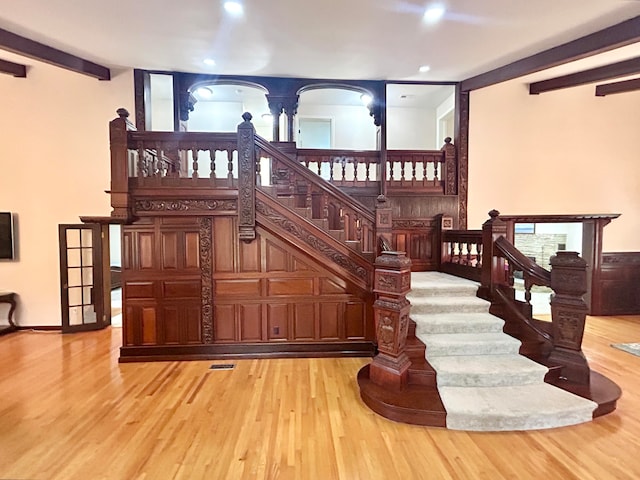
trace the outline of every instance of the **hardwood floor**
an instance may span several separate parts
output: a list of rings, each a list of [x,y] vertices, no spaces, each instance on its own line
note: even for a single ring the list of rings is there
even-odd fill
[[[546,431],[502,433],[468,433],[394,423],[366,409],[359,397],[356,373],[369,359],[348,358],[339,359],[238,360],[234,370],[209,370],[212,361],[140,363],[117,364],[120,329],[68,335],[22,331],[0,338],[0,479],[116,479],[120,480],[209,479],[512,479],[631,479],[640,477],[640,357],[609,347],[610,343],[640,341],[640,316],[630,317],[588,317],[584,349],[592,367],[616,381],[624,390],[615,412],[588,424]]]

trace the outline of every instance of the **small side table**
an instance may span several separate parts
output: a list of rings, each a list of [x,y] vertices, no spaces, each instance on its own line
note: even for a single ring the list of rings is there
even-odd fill
[[[13,320],[13,315],[15,310],[17,306],[16,295],[14,292],[4,292],[0,291],[0,303],[6,303],[10,305],[10,308],[8,314],[8,318],[9,326],[0,326],[0,335],[11,332],[17,330],[17,327]]]

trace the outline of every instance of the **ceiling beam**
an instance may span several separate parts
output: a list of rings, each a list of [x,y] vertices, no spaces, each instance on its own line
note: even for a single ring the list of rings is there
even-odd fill
[[[26,66],[24,65],[0,59],[0,73],[3,73],[12,75],[15,77],[23,78],[26,77]]]
[[[640,78],[606,84],[597,85],[595,95],[598,96],[605,96],[611,94],[623,93],[627,92],[636,91],[640,90]]]
[[[593,83],[598,81],[612,79],[635,74],[640,72],[640,57],[639,57],[579,72],[532,83],[529,86],[529,94],[538,94],[550,91]]]
[[[634,43],[640,42],[640,15],[636,17],[575,40],[544,51],[490,71],[461,81],[461,87],[463,91],[469,91],[485,87],[533,73],[565,63],[583,58]]]
[[[6,50],[21,55],[66,69],[102,80],[110,80],[110,70],[107,68],[63,51],[48,46],[18,35],[0,28],[0,49]]]

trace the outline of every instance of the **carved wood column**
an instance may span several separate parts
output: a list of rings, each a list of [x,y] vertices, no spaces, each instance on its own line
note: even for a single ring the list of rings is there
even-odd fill
[[[392,209],[389,205],[385,196],[379,195],[377,198],[376,211],[376,252],[380,255],[385,251],[392,249],[393,242],[392,235]]]
[[[123,108],[116,110],[119,117],[111,121],[109,125],[110,139],[111,173],[111,182],[110,191],[112,211],[110,217],[126,222],[130,220],[132,215],[128,187],[129,180],[128,161],[128,141],[127,130],[136,130],[132,123],[128,120],[129,112]]]
[[[485,222],[482,227],[482,237],[483,241],[482,248],[482,262],[481,285],[478,291],[478,296],[491,301],[493,290],[498,284],[507,285],[505,278],[505,259],[494,255],[493,243],[500,236],[506,236],[507,232],[506,223],[499,218],[499,211],[492,209],[489,213],[490,219]]]
[[[294,118],[297,113],[298,104],[299,98],[299,94],[291,97],[287,97],[283,102],[283,109],[287,119],[287,136],[286,141],[290,142],[294,142],[296,141],[294,133]]]
[[[266,96],[268,103],[269,110],[271,114],[272,118],[272,142],[280,142],[280,116],[283,111],[283,97],[267,94]]]
[[[455,147],[451,142],[451,137],[445,137],[445,144],[441,150],[444,154],[444,191],[445,195],[457,195],[457,178],[456,151]]]
[[[252,115],[246,111],[242,116],[244,122],[238,125],[238,214],[239,238],[243,241],[250,242],[256,238],[255,225],[255,204],[256,170],[255,131],[251,121]]]
[[[563,366],[561,375],[570,381],[585,384],[589,384],[590,370],[587,361],[581,349],[586,317],[588,309],[583,297],[587,290],[587,263],[574,252],[566,252],[562,251],[550,258],[551,270],[551,287],[554,291],[551,300],[553,347],[549,360]]]
[[[374,358],[370,368],[370,379],[375,383],[384,387],[398,389],[406,384],[411,361],[405,352],[409,321],[410,304],[405,295],[410,291],[411,271],[411,260],[406,257],[404,252],[384,252],[375,260],[374,288],[377,298],[373,305],[378,353]]]

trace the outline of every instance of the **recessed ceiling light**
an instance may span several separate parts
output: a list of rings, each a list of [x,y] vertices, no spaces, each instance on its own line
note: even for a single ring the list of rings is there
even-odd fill
[[[199,87],[195,92],[198,97],[204,100],[211,98],[213,95],[213,91],[208,87]]]
[[[369,106],[371,104],[372,100],[372,99],[371,95],[364,93],[360,96],[360,98],[362,102],[365,106]]]
[[[239,16],[243,14],[243,6],[240,2],[236,1],[225,1],[224,3],[224,7],[225,11],[231,15],[235,16]]]
[[[423,18],[425,22],[430,23],[435,23],[441,19],[444,15],[445,9],[444,5],[440,4],[433,4],[426,8]]]
[[[203,63],[208,66],[215,66],[216,64],[215,60],[214,60],[210,58],[207,58],[203,60]]]
[[[419,67],[419,72],[424,73],[430,71],[430,66],[426,65],[423,65]]]

